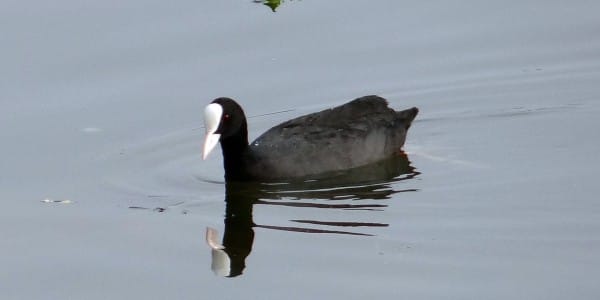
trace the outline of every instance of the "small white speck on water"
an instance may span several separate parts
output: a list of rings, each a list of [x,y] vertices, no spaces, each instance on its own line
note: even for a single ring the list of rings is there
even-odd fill
[[[104,131],[100,128],[94,127],[86,127],[81,129],[81,132],[88,133],[98,133]]]

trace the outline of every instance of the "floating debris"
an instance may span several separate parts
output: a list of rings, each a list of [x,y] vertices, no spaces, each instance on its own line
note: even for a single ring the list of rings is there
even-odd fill
[[[145,209],[145,210],[149,208],[138,206],[130,206],[127,208],[132,209]]]
[[[168,208],[170,207],[159,207],[151,208],[139,206],[131,206],[127,207],[130,209],[147,210],[153,210],[151,211],[160,213],[165,212],[170,209]],[[187,215],[190,211],[186,209],[182,209],[184,210],[181,210],[181,214]]]
[[[66,200],[54,200],[46,198],[46,199],[41,200],[41,202],[46,203],[56,203],[65,204],[69,204],[73,203],[73,201],[65,199]]]

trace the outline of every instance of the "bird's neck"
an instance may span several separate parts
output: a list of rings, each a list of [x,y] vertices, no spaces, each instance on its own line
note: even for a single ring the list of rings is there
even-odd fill
[[[249,146],[248,141],[247,124],[243,123],[238,133],[232,135],[220,140],[224,160],[225,178],[227,180],[236,180],[243,179],[244,175],[243,171],[245,170],[245,161],[244,156]]]

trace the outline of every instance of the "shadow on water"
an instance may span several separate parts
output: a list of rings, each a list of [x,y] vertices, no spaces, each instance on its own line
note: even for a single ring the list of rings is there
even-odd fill
[[[221,244],[218,240],[218,234],[215,229],[207,228],[206,240],[212,251],[212,269],[217,275],[232,277],[242,274],[245,267],[245,260],[251,251],[254,239],[254,228],[306,233],[318,233],[369,236],[373,235],[354,231],[360,228],[373,227],[388,227],[387,223],[371,222],[339,222],[309,219],[294,219],[289,221],[299,225],[295,226],[278,226],[255,223],[253,219],[253,205],[260,205],[352,210],[383,210],[387,205],[380,200],[389,198],[396,193],[417,191],[414,189],[395,190],[392,185],[397,182],[413,178],[420,174],[411,165],[406,155],[402,153],[394,158],[371,165],[343,172],[327,174],[318,178],[303,181],[280,183],[252,183],[232,182],[226,183],[224,232]],[[326,227],[330,229],[322,229],[317,227]]]

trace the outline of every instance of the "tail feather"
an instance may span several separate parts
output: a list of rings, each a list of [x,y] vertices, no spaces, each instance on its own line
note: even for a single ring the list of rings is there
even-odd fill
[[[413,121],[416,117],[419,111],[417,107],[413,107],[413,108],[408,109],[397,112],[400,121],[404,123],[405,127],[407,131],[410,127]]]

